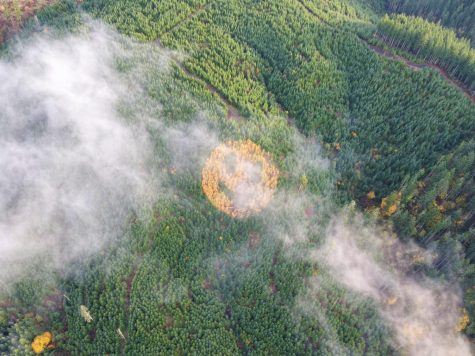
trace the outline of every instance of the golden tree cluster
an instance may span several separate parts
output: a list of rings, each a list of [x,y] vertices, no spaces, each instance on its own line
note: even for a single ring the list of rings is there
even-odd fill
[[[393,193],[387,197],[382,199],[380,208],[381,215],[384,217],[389,217],[396,213],[399,207],[399,206],[401,199],[401,192],[395,192]]]
[[[279,171],[273,163],[269,154],[256,144],[249,140],[242,141],[230,141],[223,144],[214,149],[205,164],[202,173],[202,187],[205,194],[213,205],[218,209],[235,218],[246,217],[254,213],[260,212],[270,201],[277,186]]]
[[[468,313],[466,309],[462,309],[462,314],[457,323],[456,327],[456,331],[461,332],[463,332],[470,322],[470,319]]]
[[[45,351],[46,348],[50,346],[51,342],[52,342],[53,336],[50,332],[46,332],[38,336],[36,336],[31,345],[33,350],[36,354],[40,354]]]

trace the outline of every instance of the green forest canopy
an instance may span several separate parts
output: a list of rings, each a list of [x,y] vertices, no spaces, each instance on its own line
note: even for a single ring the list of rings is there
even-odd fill
[[[401,47],[427,62],[439,65],[473,92],[475,88],[474,51],[460,35],[473,36],[473,23],[469,23],[464,1],[449,1],[438,7],[435,1],[421,1],[419,8],[403,1],[309,0],[255,1],[251,0],[85,0],[79,8],[92,16],[104,20],[122,33],[144,42],[159,41],[164,47],[186,53],[184,60],[175,64],[170,75],[163,75],[148,66],[146,86],[151,99],[161,103],[166,122],[189,121],[204,109],[222,139],[252,138],[275,157],[289,188],[301,188],[301,177],[292,177],[293,163],[286,160],[295,149],[287,122],[294,123],[303,135],[318,138],[332,164],[331,172],[311,170],[304,175],[311,194],[325,196],[343,206],[354,199],[362,212],[391,221],[401,240],[409,239],[438,251],[438,257],[426,272],[434,278],[462,285],[470,323],[464,331],[472,339],[475,335],[473,294],[475,259],[473,237],[475,104],[434,69],[415,70],[398,61],[386,59],[367,46],[366,40],[378,32],[389,46]],[[212,354],[259,353],[301,354],[305,353],[332,354],[335,339],[354,354],[397,354],[388,329],[370,300],[353,295],[331,279],[325,279],[313,302],[314,309],[327,316],[328,326],[309,316],[293,317],[289,311],[308,279],[320,266],[287,258],[280,243],[269,237],[260,219],[234,220],[210,208],[200,189],[199,175],[191,171],[167,175],[166,182],[177,187],[184,199],[158,202],[154,219],[147,224],[132,222],[127,237],[110,255],[79,267],[84,277],[60,279],[61,293],[68,296],[57,304],[41,304],[42,294],[53,293],[39,281],[18,283],[12,304],[0,310],[0,353],[31,354],[30,345],[34,335],[51,328],[59,350],[89,354],[165,354],[173,352]],[[83,21],[74,1],[61,1],[37,14],[40,25],[67,31],[76,29]],[[400,15],[379,17],[386,10],[420,15],[457,30],[453,31],[422,19]],[[88,305],[95,323],[85,323],[78,311],[78,305]],[[242,119],[238,124],[228,119],[230,107],[236,107]],[[259,246],[240,257],[241,246],[259,240]],[[209,263],[215,255],[223,256],[220,267]],[[142,52],[123,67],[140,64]],[[40,304],[33,316],[29,311],[32,304]],[[127,343],[117,334],[118,329],[126,335]],[[9,322],[11,313],[17,315],[14,323]],[[459,14],[450,20],[447,11]],[[236,255],[247,263],[236,263]],[[182,95],[191,92],[193,101]],[[330,301],[340,301],[328,308]]]

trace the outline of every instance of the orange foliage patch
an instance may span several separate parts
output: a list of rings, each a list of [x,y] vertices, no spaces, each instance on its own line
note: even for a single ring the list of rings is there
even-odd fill
[[[52,341],[53,336],[50,332],[46,332],[36,337],[35,338],[31,345],[33,350],[36,354],[39,354],[43,352],[48,346]]]
[[[58,0],[0,0],[0,43],[4,41],[9,34],[19,31],[23,22],[28,18],[34,15],[38,11],[44,7],[57,1]]]
[[[389,196],[385,198],[382,199],[380,207],[381,209],[381,215],[384,217],[389,217],[393,215],[398,210],[401,198],[401,194],[402,193],[398,192],[397,193],[393,193]]]
[[[390,296],[387,300],[387,304],[389,305],[393,305],[397,303],[398,299],[397,297],[393,296],[391,298]]]
[[[462,314],[458,321],[457,325],[456,326],[456,331],[461,332],[467,327],[470,322],[470,320],[467,311],[464,309],[462,309]]]
[[[279,172],[277,168],[272,162],[270,155],[263,150],[256,144],[249,140],[243,141],[230,141],[217,147],[211,154],[204,166],[202,173],[202,187],[205,194],[213,205],[218,209],[235,218],[242,218],[261,211],[270,201],[277,186]]]

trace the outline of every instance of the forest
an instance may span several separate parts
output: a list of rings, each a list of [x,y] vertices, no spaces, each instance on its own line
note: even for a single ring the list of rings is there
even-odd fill
[[[450,76],[457,79],[465,85],[473,95],[474,89],[473,87],[475,71],[475,51],[470,44],[470,40],[466,40],[457,38],[456,33],[452,30],[445,29],[438,25],[416,17],[408,17],[404,15],[399,15],[391,17],[385,16],[378,25],[378,35],[391,46],[401,48],[414,54],[425,62],[440,66],[450,74]]]
[[[462,1],[452,0],[445,1],[439,0],[423,0],[419,1],[401,0],[388,0],[385,5],[388,12],[402,13],[421,17],[432,22],[439,23],[446,27],[454,29],[460,37],[464,37],[472,41],[472,47],[475,40],[475,30],[473,26],[473,18],[475,15],[475,4],[469,0]]]
[[[29,255],[20,248],[14,259],[9,238],[22,230],[8,223],[19,208],[12,202],[19,197],[0,187],[0,240],[2,265],[15,264],[23,272],[10,279],[9,271],[0,274],[0,355],[85,355],[238,354],[393,355],[472,354],[475,337],[475,49],[475,5],[471,1],[337,0],[61,0],[31,3],[25,11],[15,0],[0,8],[0,82],[10,79],[23,50],[33,56],[24,63],[30,85],[16,87],[26,79],[12,76],[11,87],[0,85],[0,129],[0,144],[8,148],[11,142],[26,145],[20,130],[7,129],[17,116],[28,115],[23,129],[33,131],[28,147],[41,147],[57,112],[68,115],[59,102],[74,103],[71,110],[121,122],[107,131],[116,141],[90,153],[91,138],[78,148],[98,165],[72,155],[78,162],[54,189],[75,188],[86,198],[64,203],[77,195],[60,195],[44,236],[60,236],[32,246],[41,252]],[[78,100],[48,87],[48,81],[63,85],[55,76],[44,77],[48,64],[35,73],[26,70],[44,57],[74,83],[64,89]],[[94,127],[81,115],[77,134],[61,123],[53,134],[72,135],[52,146],[66,152]],[[137,205],[130,196],[105,189],[109,181],[132,192],[145,179],[160,188],[148,190]],[[63,232],[95,237],[80,244],[85,250],[111,231],[118,235],[76,258],[75,240],[69,241]],[[350,270],[350,283],[344,277],[346,257],[359,269]],[[44,230],[41,222],[26,231],[30,239]],[[97,213],[123,205],[131,208],[120,214]],[[79,223],[67,223],[70,209],[78,210]],[[50,168],[59,175],[70,163],[53,163]],[[39,210],[47,223],[52,203]],[[12,192],[20,184],[12,172]],[[74,82],[75,71],[88,74]],[[87,189],[101,197],[88,200]],[[9,184],[8,169],[0,183]],[[49,125],[37,118],[50,115]],[[23,95],[29,104],[15,104]],[[120,129],[132,126],[130,137]],[[36,41],[47,48],[31,49]],[[338,257],[339,248],[351,252]],[[0,154],[0,164],[11,162]],[[48,98],[33,97],[35,90]],[[46,157],[55,156],[47,145]],[[98,208],[83,208],[92,201]],[[45,107],[39,115],[32,107]],[[97,60],[84,70],[85,62]],[[70,42],[80,51],[69,50]],[[113,166],[112,173],[102,167]]]

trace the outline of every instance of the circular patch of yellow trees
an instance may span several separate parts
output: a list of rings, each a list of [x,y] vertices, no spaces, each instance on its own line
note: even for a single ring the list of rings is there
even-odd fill
[[[242,218],[261,211],[270,201],[277,186],[279,171],[273,163],[269,154],[256,144],[249,140],[242,141],[230,141],[220,145],[213,150],[205,164],[202,173],[202,189],[212,204],[218,209],[235,218]]]

